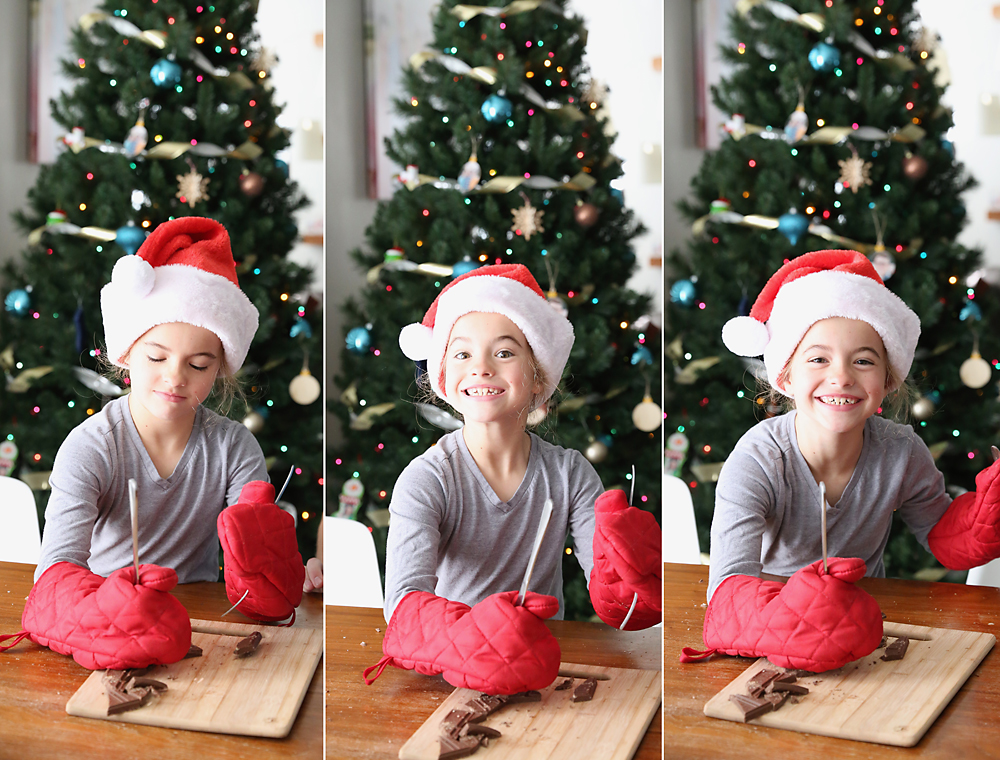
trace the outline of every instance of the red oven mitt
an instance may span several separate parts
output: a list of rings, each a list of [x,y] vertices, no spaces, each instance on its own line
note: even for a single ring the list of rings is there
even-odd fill
[[[134,584],[135,572],[133,567],[120,568],[105,579],[83,567],[67,562],[59,562],[48,568],[33,586],[26,602],[22,618],[23,629],[33,641],[58,653],[71,655],[76,662],[88,669],[126,669],[178,662],[188,653],[191,643],[191,625],[189,616],[183,605],[168,592],[177,584],[176,571],[155,565],[140,565],[139,584]]]
[[[1000,459],[978,474],[976,478],[976,491],[963,494],[954,500],[928,535],[928,544],[935,557],[946,567],[953,570],[965,570],[982,565],[1000,556],[1000,471]]]
[[[638,630],[650,627],[662,621],[662,537],[660,527],[652,514],[629,505],[623,490],[609,490],[602,494],[595,503],[595,529],[593,541],[594,566],[590,577],[589,594],[596,613],[608,625],[619,628],[626,617],[637,593],[636,606],[626,626],[625,630]]]
[[[686,648],[680,660],[687,662],[707,656],[717,651],[731,655],[757,657],[764,656],[777,666],[819,672],[835,669],[874,651],[880,643],[883,632],[881,611],[875,599],[853,584],[865,574],[864,560],[854,558],[829,558],[829,573],[824,571],[822,559],[797,571],[785,584],[744,575],[731,576],[720,584],[711,599],[705,617],[703,638],[710,651],[699,653]]]
[[[292,617],[302,598],[305,570],[297,542],[294,518],[274,504],[275,492],[270,482],[254,481],[243,486],[239,502],[221,511],[217,522],[218,532],[224,555],[224,574],[228,599],[246,616],[259,621],[272,622]]]
[[[389,664],[402,669],[412,669],[424,675],[442,675],[449,684],[495,695],[507,695],[545,688],[557,678],[561,654],[558,642],[542,621],[558,612],[559,604],[554,597],[527,591],[523,606],[514,607],[518,592],[512,591],[493,594],[472,607],[421,591],[413,591],[406,595],[396,608],[388,625],[383,642],[384,657],[375,665],[363,671],[365,682],[371,685]]]

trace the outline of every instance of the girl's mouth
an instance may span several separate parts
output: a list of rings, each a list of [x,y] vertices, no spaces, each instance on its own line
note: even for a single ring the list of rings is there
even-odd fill
[[[841,396],[821,396],[817,398],[824,404],[839,406],[848,406],[860,403],[861,399]]]
[[[480,397],[495,396],[501,395],[504,391],[502,389],[489,387],[472,387],[463,390],[462,393],[468,396]]]

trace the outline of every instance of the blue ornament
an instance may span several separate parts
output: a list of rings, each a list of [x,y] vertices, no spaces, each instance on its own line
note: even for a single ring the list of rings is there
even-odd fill
[[[460,261],[454,264],[452,270],[452,278],[457,278],[480,267],[480,264],[467,256]]]
[[[4,301],[6,311],[18,317],[24,317],[29,313],[31,306],[31,300],[29,292],[24,289],[16,289],[9,291]]]
[[[840,62],[840,51],[836,48],[824,42],[820,42],[811,49],[808,55],[809,64],[817,71],[824,72],[831,72],[839,66]]]
[[[686,308],[693,306],[696,300],[696,289],[694,284],[691,280],[683,279],[674,282],[670,290],[670,296],[671,302]]]
[[[948,153],[950,157],[954,158],[955,152],[954,145],[952,141],[942,138],[941,141],[942,148]]]
[[[604,434],[597,436],[597,440],[601,442],[606,446],[610,448],[613,444],[613,439],[611,435],[607,434]]]
[[[623,191],[617,188],[613,187],[609,189],[610,196],[616,200],[620,205],[624,206],[624,195]]]
[[[347,334],[345,343],[349,351],[359,354],[366,354],[371,344],[371,336],[369,330],[365,327],[357,327],[350,330]]]
[[[960,311],[959,317],[961,321],[980,321],[982,318],[982,313],[980,307],[972,301],[967,301]]]
[[[807,217],[792,210],[778,218],[778,231],[782,233],[794,247],[810,225]]]
[[[142,228],[134,225],[125,225],[117,229],[115,241],[128,255],[134,255],[145,240],[146,234]]]
[[[630,361],[633,366],[641,364],[641,363],[652,364],[653,358],[649,349],[642,345],[639,345],[632,355]]]
[[[173,87],[180,83],[182,74],[181,66],[175,62],[167,59],[161,59],[154,64],[150,71],[150,77],[155,85],[162,88],[168,88]]]
[[[500,123],[509,119],[512,113],[512,105],[511,101],[504,97],[495,94],[488,97],[483,103],[481,107],[481,111],[485,119],[491,123]]]
[[[289,177],[289,167],[286,161],[280,159],[276,159],[274,163],[276,168],[287,178]]]
[[[306,319],[298,317],[293,324],[289,332],[290,337],[295,338],[303,334],[305,338],[311,338],[312,334],[311,327]]]

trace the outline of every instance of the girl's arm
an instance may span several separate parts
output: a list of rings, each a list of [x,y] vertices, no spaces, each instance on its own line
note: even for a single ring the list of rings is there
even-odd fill
[[[579,452],[574,452],[577,458],[576,466],[569,473],[568,492],[572,495],[569,510],[569,526],[573,541],[576,559],[583,570],[589,586],[594,563],[593,546],[595,527],[595,515],[594,506],[604,489],[596,470]]]

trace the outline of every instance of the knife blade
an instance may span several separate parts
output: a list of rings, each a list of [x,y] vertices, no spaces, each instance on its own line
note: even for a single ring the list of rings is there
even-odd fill
[[[138,538],[138,514],[137,483],[135,479],[131,478],[128,481],[128,485],[131,519],[132,542],[134,566],[135,570],[135,585],[139,582]]]
[[[821,502],[821,526],[822,552],[824,571],[828,573],[827,527],[826,522],[826,501],[825,497],[826,489],[825,484],[822,480],[819,484],[820,488]]]
[[[553,510],[553,503],[551,499],[547,499],[543,507],[542,514],[536,534],[532,550],[526,572],[517,597],[514,606],[519,606],[523,605],[531,575],[534,567],[538,552]]]

